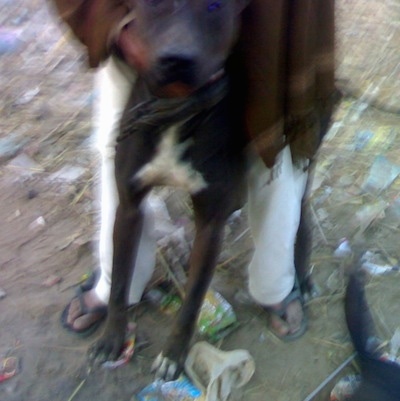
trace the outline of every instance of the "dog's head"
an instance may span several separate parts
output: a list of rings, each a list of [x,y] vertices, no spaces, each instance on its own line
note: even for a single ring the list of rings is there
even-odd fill
[[[109,56],[111,47],[116,44],[125,59],[147,82],[154,93],[160,96],[184,96],[219,77],[226,59],[238,35],[241,13],[251,0],[68,0],[48,0],[53,3],[61,17],[70,27],[75,35],[86,47],[90,67],[96,67]]]
[[[131,0],[133,19],[122,28],[117,44],[128,64],[132,65],[145,80],[152,92],[159,96],[171,97],[188,95],[197,89],[219,78],[223,72],[225,62],[237,38],[240,24],[240,14],[249,0]]]

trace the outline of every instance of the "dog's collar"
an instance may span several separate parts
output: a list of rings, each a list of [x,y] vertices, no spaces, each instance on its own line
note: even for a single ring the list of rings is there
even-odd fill
[[[126,111],[121,121],[120,133],[117,139],[117,143],[138,132],[151,132],[156,131],[160,132],[175,124],[203,111],[209,110],[218,104],[228,93],[228,78],[223,75],[216,80],[208,84],[201,88],[192,95],[185,98],[161,98],[153,97],[148,100],[138,104]]]

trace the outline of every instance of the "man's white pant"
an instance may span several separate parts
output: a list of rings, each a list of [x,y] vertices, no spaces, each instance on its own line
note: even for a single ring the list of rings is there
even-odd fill
[[[280,154],[279,173],[270,182],[271,172],[265,166],[260,157],[253,156],[250,161],[250,166],[248,174],[248,206],[249,224],[253,237],[255,247],[254,254],[249,266],[249,290],[253,298],[262,305],[272,305],[280,302],[289,294],[293,287],[295,279],[294,250],[297,232],[300,220],[302,199],[306,188],[308,173],[296,167],[292,163],[290,149],[287,145]]]
[[[294,257],[294,246],[300,217],[301,203],[307,180],[307,173],[293,166],[289,146],[280,153],[281,160],[279,174],[270,182],[271,172],[256,154],[249,155],[248,192],[249,214],[249,223],[254,240],[255,248],[254,255],[249,267],[249,290],[253,298],[262,305],[269,305],[281,302],[292,291],[295,276]],[[95,112],[97,137],[97,145],[102,157],[101,180],[101,222],[99,260],[101,273],[100,279],[95,289],[98,296],[103,302],[108,303],[111,283],[113,237],[113,228],[118,199],[114,173],[115,140],[118,133],[118,122],[129,96],[133,80],[122,73],[115,60],[111,58],[98,74],[97,85],[99,101]],[[130,304],[138,303],[147,284],[152,276],[155,264],[156,243],[153,234],[153,217],[150,209],[144,201],[145,219],[129,296]]]
[[[100,152],[102,161],[101,172],[101,225],[99,247],[99,261],[101,273],[100,278],[95,290],[98,296],[104,303],[108,302],[110,292],[113,250],[113,229],[115,216],[118,203],[118,197],[114,172],[115,143],[118,132],[118,123],[129,96],[133,82],[122,73],[114,59],[110,59],[99,72],[96,78],[96,86],[98,99],[95,112],[95,126],[97,138],[97,147]],[[129,295],[129,302],[133,304],[139,302],[145,287],[151,278],[155,266],[156,244],[153,235],[153,217],[150,209],[145,202],[143,206],[144,212],[143,230],[139,245],[135,268]]]

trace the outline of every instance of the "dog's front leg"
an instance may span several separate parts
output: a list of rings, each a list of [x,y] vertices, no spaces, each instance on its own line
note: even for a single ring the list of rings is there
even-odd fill
[[[128,295],[131,279],[133,272],[133,261],[136,256],[143,220],[143,214],[138,206],[120,204],[117,208],[113,239],[114,249],[112,276],[112,280],[108,313],[105,329],[103,334],[98,341],[93,344],[89,351],[89,358],[92,362],[99,363],[109,360],[113,360],[117,359],[122,350],[125,338],[125,332],[127,325],[127,303]]]
[[[167,341],[163,352],[161,352],[153,363],[152,370],[156,372],[156,377],[162,378],[166,380],[170,380],[176,378],[181,372],[187,355],[190,342],[196,323],[199,311],[213,274],[220,248],[223,224],[219,221],[213,220],[205,224],[204,223],[196,224],[196,234],[190,259],[190,267],[185,299],[181,309],[174,324],[173,329]]]

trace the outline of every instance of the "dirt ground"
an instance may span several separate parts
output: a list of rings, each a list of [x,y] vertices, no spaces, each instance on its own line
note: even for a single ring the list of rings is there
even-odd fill
[[[83,340],[64,332],[60,324],[60,313],[75,292],[75,287],[96,265],[99,205],[97,200],[98,160],[90,137],[92,104],[96,95],[93,91],[93,73],[86,71],[79,48],[70,45],[40,0],[0,0],[0,222],[0,360],[9,356],[17,357],[19,362],[16,376],[0,384],[0,400],[5,401],[36,401],[131,400],[134,393],[153,380],[149,372],[151,362],[160,350],[172,319],[153,305],[145,302],[130,314],[138,323],[138,332],[143,346],[138,348],[129,364],[116,370],[96,369],[88,373],[85,352],[95,336]],[[251,239],[246,225],[245,210],[228,224],[224,249],[213,285],[231,303],[238,317],[239,327],[217,345],[223,350],[248,349],[255,359],[256,372],[244,389],[234,394],[233,400],[302,401],[353,352],[343,318],[343,261],[332,254],[342,237],[346,237],[352,245],[359,242],[362,249],[378,252],[390,265],[398,265],[400,254],[398,243],[400,220],[400,179],[383,184],[390,174],[397,178],[399,154],[400,46],[399,7],[397,0],[338,0],[338,79],[345,96],[336,115],[334,124],[321,149],[311,199],[313,213],[314,241],[312,261],[314,276],[322,295],[308,303],[309,331],[300,340],[289,344],[280,342],[268,331],[266,315],[250,301],[246,288],[246,265],[251,255]],[[388,341],[400,324],[398,283],[399,273],[393,272],[384,276],[371,276],[367,289],[380,337]],[[187,240],[191,238],[189,203],[175,192],[163,191],[159,196],[167,203],[174,227],[184,227]],[[353,363],[329,382],[312,400],[328,401],[330,389],[339,378],[356,367]],[[171,258],[171,252],[158,254],[158,273],[164,274],[163,260]],[[379,166],[377,175],[367,191],[365,182],[376,170],[370,166]]]

